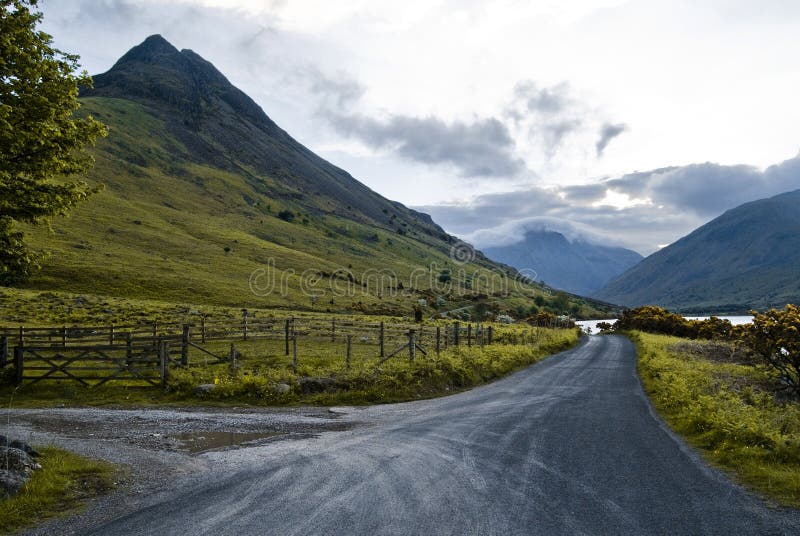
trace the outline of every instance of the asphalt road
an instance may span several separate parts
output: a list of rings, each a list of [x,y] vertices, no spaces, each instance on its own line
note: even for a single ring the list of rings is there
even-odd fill
[[[304,535],[451,534],[456,535],[571,534],[709,534],[732,535],[800,534],[800,511],[771,508],[703,464],[695,454],[670,433],[654,413],[641,388],[635,372],[635,352],[630,342],[618,336],[591,337],[578,347],[493,384],[445,398],[362,410],[361,417],[370,424],[344,432],[330,432],[316,438],[235,451],[218,457],[225,465],[148,499],[142,507],[89,533],[99,535]],[[208,453],[213,468],[216,454]]]

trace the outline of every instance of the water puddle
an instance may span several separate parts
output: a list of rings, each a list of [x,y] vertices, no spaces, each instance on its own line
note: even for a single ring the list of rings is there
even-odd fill
[[[189,453],[194,454],[235,446],[247,446],[247,444],[282,435],[277,432],[229,432],[205,431],[203,432],[193,432],[180,434],[172,436],[182,444],[183,449],[188,450]]]

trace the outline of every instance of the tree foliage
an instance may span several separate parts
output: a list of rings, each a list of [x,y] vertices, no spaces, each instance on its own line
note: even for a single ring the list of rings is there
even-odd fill
[[[35,224],[50,216],[61,214],[96,191],[84,182],[69,178],[87,171],[93,164],[93,158],[83,149],[106,132],[105,127],[91,117],[81,118],[74,116],[80,105],[77,98],[79,86],[91,87],[91,79],[85,71],[78,73],[78,56],[65,53],[53,47],[51,36],[35,28],[43,16],[36,9],[38,0],[0,0],[0,137],[0,284],[9,284],[25,279],[35,265],[35,256],[26,249],[22,233],[14,229],[15,221]]]
[[[783,311],[771,310],[764,313],[753,312],[753,322],[745,327],[743,335],[743,340],[763,363],[777,372],[784,387],[793,393],[795,397],[800,398],[800,307],[789,304]]]

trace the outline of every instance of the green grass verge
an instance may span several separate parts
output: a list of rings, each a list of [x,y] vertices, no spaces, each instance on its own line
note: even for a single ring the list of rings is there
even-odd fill
[[[103,494],[113,487],[114,467],[108,463],[88,459],[54,447],[42,448],[40,462],[43,468],[35,473],[23,489],[15,496],[0,502],[0,534],[10,534],[22,528],[30,526],[47,518],[63,515],[82,506],[87,499]]]
[[[671,427],[701,452],[709,462],[730,474],[734,479],[782,505],[800,507],[800,405],[793,403],[778,403],[767,387],[773,380],[767,371],[750,365],[709,359],[693,353],[677,350],[674,345],[685,340],[672,337],[633,332],[629,334],[636,345],[639,357],[639,373],[646,391],[657,409]]]

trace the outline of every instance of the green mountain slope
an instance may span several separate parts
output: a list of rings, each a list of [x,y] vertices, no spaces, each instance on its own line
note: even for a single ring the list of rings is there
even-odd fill
[[[732,312],[783,306],[787,303],[800,303],[800,189],[766,199],[751,202],[730,210],[683,238],[648,257],[613,281],[596,294],[598,298],[630,306],[653,304],[689,312]]]
[[[105,189],[72,212],[71,217],[54,219],[51,231],[40,228],[25,229],[35,246],[51,252],[40,273],[27,284],[31,288],[197,303],[406,313],[422,299],[444,310],[484,300],[504,308],[527,307],[535,295],[549,295],[549,289],[535,285],[513,285],[514,269],[492,262],[478,252],[467,265],[450,259],[451,248],[459,244],[427,216],[386,199],[305,148],[276,125],[252,100],[234,87],[213,66],[189,50],[179,51],[159,36],[152,36],[123,56],[108,72],[95,77],[95,88],[81,93],[82,113],[91,114],[109,126],[109,137],[99,142],[94,152],[97,163],[88,181],[105,184]],[[591,305],[575,298],[570,308],[585,315],[593,314]],[[446,284],[438,279],[448,269],[451,281]],[[250,287],[255,273],[256,293]]]

